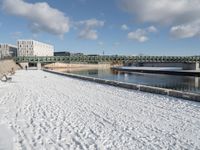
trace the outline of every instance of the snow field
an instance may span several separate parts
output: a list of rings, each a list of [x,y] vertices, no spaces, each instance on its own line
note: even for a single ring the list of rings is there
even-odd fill
[[[0,143],[0,147],[8,147],[9,142],[15,150],[22,149],[82,149],[134,149],[200,149],[200,107],[199,103],[191,102],[169,97],[140,92],[78,80],[48,73],[41,71],[30,70],[28,71],[18,71],[14,77],[12,83],[0,83],[0,131],[2,133],[1,126],[8,126],[8,132],[12,131],[9,139],[13,139],[8,142]],[[0,133],[0,139],[4,135]]]

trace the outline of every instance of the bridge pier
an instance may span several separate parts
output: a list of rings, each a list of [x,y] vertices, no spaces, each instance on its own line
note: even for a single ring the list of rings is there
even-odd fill
[[[41,63],[39,61],[37,64],[37,69],[40,70],[41,70]]]
[[[200,80],[199,77],[195,77],[195,81],[194,79],[195,84],[195,88],[199,88],[200,84],[199,85],[200,81],[199,83]]]
[[[183,70],[200,70],[200,66],[199,62],[195,62],[197,63],[184,63],[183,66]]]
[[[196,70],[200,70],[200,62],[196,62]]]

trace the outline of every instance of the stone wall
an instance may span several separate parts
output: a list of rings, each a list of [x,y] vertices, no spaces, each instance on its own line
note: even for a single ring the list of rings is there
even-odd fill
[[[109,64],[77,64],[73,63],[69,64],[65,63],[51,63],[53,64],[48,64],[43,67],[48,68],[105,68],[103,67],[107,68],[109,68],[112,66]]]

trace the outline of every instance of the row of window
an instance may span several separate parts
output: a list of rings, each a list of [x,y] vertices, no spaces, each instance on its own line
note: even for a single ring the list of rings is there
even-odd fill
[[[26,44],[33,45],[33,41],[18,41],[18,46],[20,44],[24,44],[22,45]]]
[[[47,44],[34,41],[18,41],[18,46],[21,47],[33,47],[33,45],[36,46],[40,47],[53,49],[53,47],[54,46],[50,45]]]
[[[33,45],[21,45],[20,43],[19,48],[25,47],[29,48],[30,46],[32,49]]]
[[[33,55],[33,51],[19,51],[19,55],[22,56],[23,55],[28,56],[29,55]]]
[[[5,48],[6,49],[10,47],[7,45],[0,45],[0,48]]]
[[[23,48],[23,47],[18,50],[20,51],[26,50],[33,51],[33,48]]]

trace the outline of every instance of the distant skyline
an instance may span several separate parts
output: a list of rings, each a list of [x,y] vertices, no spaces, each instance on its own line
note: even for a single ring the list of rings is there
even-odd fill
[[[87,54],[103,54],[133,55],[137,55],[141,54],[146,55],[200,55],[200,0],[66,0],[9,0],[0,0],[0,43],[5,43],[16,44],[17,39],[31,39],[47,43],[54,45],[56,51],[60,51],[81,52]]]

